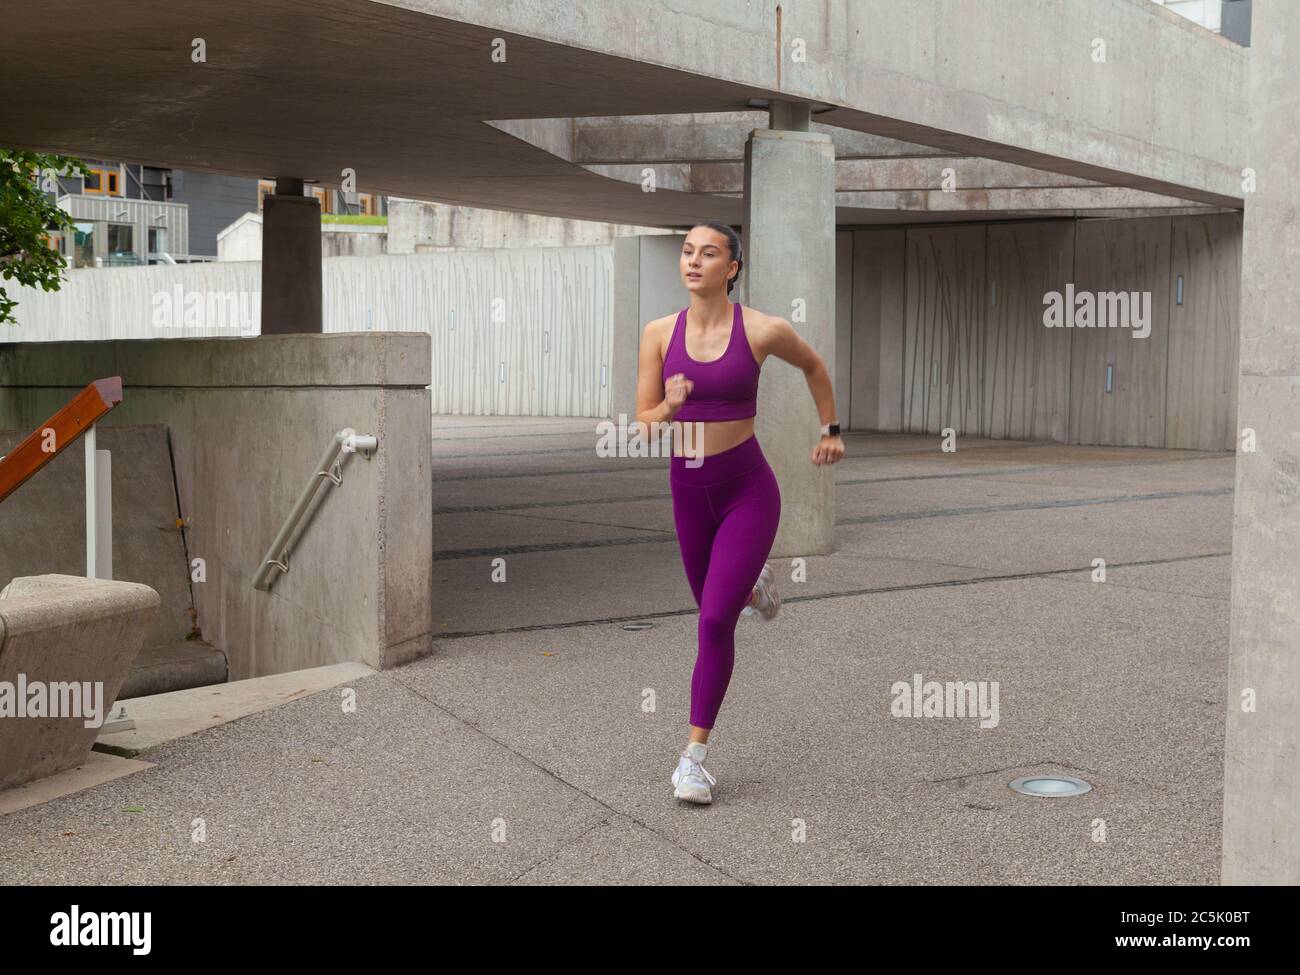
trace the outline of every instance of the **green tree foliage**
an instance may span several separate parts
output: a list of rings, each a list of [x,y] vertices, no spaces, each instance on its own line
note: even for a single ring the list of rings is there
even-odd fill
[[[45,189],[52,189],[57,175],[86,175],[88,170],[84,162],[73,157],[0,148],[0,278],[50,291],[59,289],[66,261],[60,253],[48,246],[48,235],[55,230],[66,232],[72,228],[71,217],[46,195]],[[17,303],[0,285],[0,325],[17,323],[11,311]]]

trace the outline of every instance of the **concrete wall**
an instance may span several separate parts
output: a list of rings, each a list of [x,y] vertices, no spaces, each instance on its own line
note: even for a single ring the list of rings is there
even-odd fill
[[[848,354],[838,358],[849,363],[849,405],[845,429],[900,430],[902,422],[902,392],[900,382],[893,378],[903,376],[903,348],[905,313],[904,279],[905,229],[856,230],[848,241],[841,240],[839,246],[850,246],[851,289],[850,300],[842,303],[850,308],[852,329]]]
[[[324,331],[421,331],[431,333],[432,407],[438,413],[580,416],[609,416],[610,351],[612,347],[613,253],[609,246],[502,250],[323,260]],[[1,339],[20,342],[96,339],[253,335],[260,331],[260,263],[218,263],[187,266],[70,271],[59,292],[12,287],[19,325],[0,334]],[[241,314],[227,317],[230,323],[158,329],[152,323],[165,297],[172,300],[177,287],[184,296],[233,295]],[[243,309],[250,311],[251,322],[242,322]]]
[[[387,227],[382,224],[361,224],[322,220],[321,227],[322,258],[345,256],[379,256],[387,253]],[[263,217],[260,212],[245,212],[218,233],[216,243],[218,259],[224,262],[261,261],[262,256]]]
[[[619,237],[673,234],[671,230],[547,216],[388,197],[388,254],[417,254],[489,248],[510,248],[571,247],[610,245]]]
[[[1042,326],[1043,294],[1060,288],[1070,278],[1074,253],[1074,224],[1070,222],[1040,222],[1025,224],[989,225],[986,246],[990,287],[986,312],[988,326],[984,339],[984,360],[990,368],[981,389],[983,435],[998,438],[1068,440],[1068,395],[1070,387],[1070,344],[1068,333]]]
[[[968,435],[1223,450],[1233,445],[1240,261],[1239,214],[1116,220],[1064,220],[838,231],[836,264],[836,405],[845,428],[935,432],[949,425]],[[616,238],[615,247],[543,248],[324,260],[325,331],[353,328],[430,331],[434,411],[446,413],[617,417],[635,412],[636,351],[645,322],[677,310],[689,300],[677,276],[678,234]],[[172,289],[242,295],[259,314],[260,265],[254,263],[72,271],[60,293],[19,290],[19,326],[6,336],[20,341],[232,333],[228,327],[157,330],[150,325],[154,296]],[[1079,288],[1151,290],[1154,319],[1150,337],[1134,340],[1126,329],[1046,329],[1042,324],[1043,294],[1072,282]],[[1113,365],[1114,392],[1105,393],[1106,364]],[[1185,293],[1179,306],[1175,289],[1181,274]]]
[[[1077,226],[1074,281],[1077,291],[1134,291],[1151,293],[1151,330],[1148,337],[1136,340],[1128,329],[1090,328],[1061,331],[1056,334],[1071,341],[1070,442],[1135,446],[1163,446],[1169,327],[1169,275],[1172,226],[1170,217],[1132,221],[1084,221]],[[1106,366],[1111,365],[1112,392],[1106,392]]]
[[[321,231],[323,257],[349,256],[362,257],[372,257],[384,255],[387,251],[387,226],[379,224],[353,224],[329,221],[323,221]]]
[[[432,336],[432,408],[438,413],[564,416],[607,416],[609,408],[609,362],[613,313],[612,248],[606,247],[474,251],[364,258],[340,258],[326,262],[326,331],[350,321],[364,327],[427,331]]]
[[[207,581],[192,588],[204,638],[228,655],[231,680],[346,661],[386,668],[426,653],[431,646],[432,580],[430,354],[427,334],[346,333],[239,338],[0,345],[0,428],[31,429],[94,377],[121,375],[125,400],[101,422],[107,425],[165,423],[171,435],[181,512],[187,521],[189,557],[206,559]],[[331,437],[344,427],[380,438],[373,460],[351,454],[344,467],[341,487],[323,487],[318,505],[291,557],[289,574],[279,578],[269,593],[252,590],[251,578]]]
[[[1300,185],[1294,174],[1300,143],[1300,102],[1296,97],[1296,80],[1300,75],[1300,23],[1289,4],[1253,4],[1255,45],[1246,95],[1255,108],[1242,161],[1257,172],[1256,191],[1247,195],[1242,270],[1240,378],[1238,388],[1239,429],[1254,432],[1255,450],[1239,452],[1236,462],[1229,667],[1227,676],[1222,879],[1225,884],[1295,885],[1300,882],[1300,657],[1300,411],[1300,282],[1297,271],[1300,247]]]
[[[7,342],[51,342],[67,340],[145,339],[258,334],[260,319],[260,264],[206,262],[187,265],[67,270],[60,290],[48,293],[37,289],[9,286],[10,296],[19,302],[15,309],[18,325],[0,330],[0,338]],[[189,324],[182,328],[156,327],[154,321],[183,323],[184,303],[172,310],[178,287],[183,297],[194,293],[201,296],[235,294],[237,310],[248,310],[251,320],[245,323],[240,315],[220,318],[223,324]],[[174,319],[160,314],[174,310]]]
[[[1241,221],[1236,213],[1199,216],[987,224],[856,232],[840,240],[854,249],[850,269],[840,271],[854,283],[850,422],[853,428],[936,433],[947,426],[972,436],[1215,450],[1233,448]],[[1046,328],[1043,324],[1044,294],[1064,290],[1069,282],[1079,291],[1150,291],[1152,331],[1141,340],[1122,328]],[[1106,366],[1111,366],[1112,392],[1106,392]]]
[[[1174,290],[1169,301],[1169,342],[1165,447],[1188,448],[1201,444],[1215,444],[1226,450],[1236,442],[1237,372],[1242,321],[1240,311],[1242,240],[1241,218],[1233,214],[1194,220],[1174,219],[1170,272]],[[1177,278],[1183,277],[1183,304],[1177,304]]]
[[[184,537],[176,519],[180,517],[166,427],[161,425],[107,426],[97,432],[97,448],[110,451],[113,500],[112,547],[114,580],[145,584],[159,594],[160,604],[145,639],[146,646],[183,642],[194,628],[189,612],[193,604]],[[85,466],[83,445],[80,441],[67,448],[0,504],[0,588],[16,577],[55,573],[72,576],[85,574]],[[32,430],[0,430],[0,456],[16,445]]]

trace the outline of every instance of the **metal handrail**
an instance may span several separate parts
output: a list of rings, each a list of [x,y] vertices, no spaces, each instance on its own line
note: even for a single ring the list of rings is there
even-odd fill
[[[269,590],[273,580],[272,569],[279,569],[281,574],[289,573],[289,554],[298,528],[324,478],[337,487],[342,483],[342,454],[360,452],[368,460],[379,444],[375,436],[358,435],[349,427],[336,433],[316,466],[316,471],[309,479],[286,520],[267,551],[254,577],[253,588],[263,591]]]
[[[123,400],[122,378],[116,376],[92,381],[5,456],[0,457],[0,501],[4,500],[79,437],[83,439],[85,451],[86,573],[88,578],[112,579],[112,535],[111,452],[96,449],[96,423]]]

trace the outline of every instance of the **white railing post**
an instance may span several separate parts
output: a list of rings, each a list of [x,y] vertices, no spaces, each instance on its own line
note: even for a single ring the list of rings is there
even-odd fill
[[[85,510],[86,574],[87,578],[95,578],[97,565],[97,537],[96,522],[97,508],[95,497],[97,485],[96,466],[96,432],[93,424],[83,435],[85,463]]]
[[[85,446],[86,532],[86,574],[87,578],[112,579],[112,512],[111,489],[111,452],[96,449],[96,428],[92,424],[83,435]]]

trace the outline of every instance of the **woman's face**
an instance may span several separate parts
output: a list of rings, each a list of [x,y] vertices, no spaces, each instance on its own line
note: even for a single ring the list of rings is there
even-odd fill
[[[683,282],[689,292],[707,294],[718,292],[726,293],[728,279],[738,264],[731,258],[726,235],[707,227],[701,226],[691,229],[684,240],[679,265]]]

